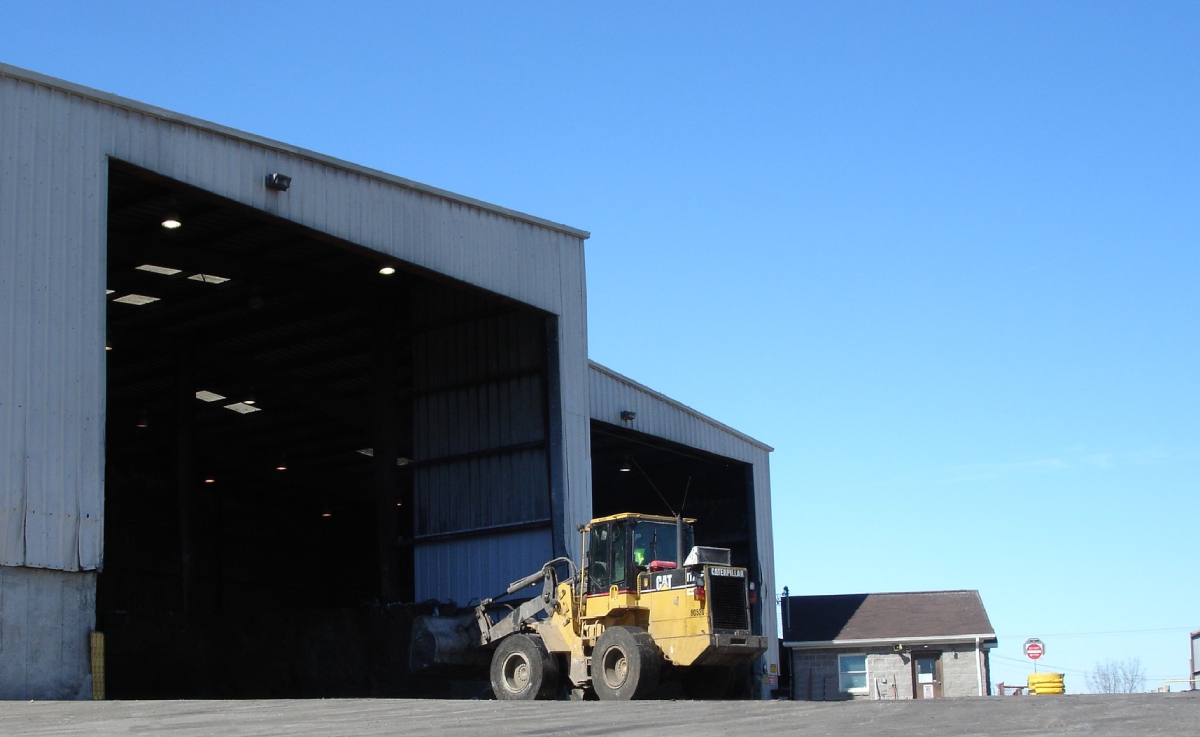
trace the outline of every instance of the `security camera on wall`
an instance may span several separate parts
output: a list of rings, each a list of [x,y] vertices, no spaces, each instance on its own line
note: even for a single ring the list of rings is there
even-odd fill
[[[893,647],[895,652],[900,653],[904,652],[904,645],[901,643],[896,643]]]

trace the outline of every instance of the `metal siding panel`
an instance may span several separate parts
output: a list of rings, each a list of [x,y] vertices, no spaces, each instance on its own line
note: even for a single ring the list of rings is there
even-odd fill
[[[468,454],[483,454],[414,468],[414,486],[418,535],[436,535],[550,519],[548,467],[544,449],[502,450],[507,447],[546,440],[542,378],[509,374],[538,367],[544,318],[515,312],[475,319],[420,333],[414,344],[415,382],[414,447],[418,463]],[[474,296],[464,295],[444,299],[436,289],[425,300],[418,296],[414,309],[419,321],[451,320],[455,315],[469,315],[477,310]]]
[[[33,91],[7,79],[0,79],[0,341],[2,376],[8,377],[0,386],[0,440],[5,462],[0,465],[0,562],[7,566],[24,564],[24,535],[27,441],[26,418],[28,413],[29,363],[17,358],[29,355],[32,329],[29,323],[32,312],[32,249],[24,234],[30,227],[25,214],[32,209],[26,202],[33,194],[29,173],[33,166],[32,148],[23,142],[32,132],[25,113],[26,96]]]
[[[414,474],[414,489],[417,518],[417,536],[434,535],[489,528],[549,519],[550,513],[545,451],[540,448],[476,458],[415,469]]]
[[[416,596],[417,601],[436,600],[441,601],[452,600],[463,606],[472,599],[501,594],[511,582],[537,570],[553,557],[549,528],[520,531],[466,539],[420,543],[415,546]]]
[[[4,564],[71,570],[99,565],[94,524],[89,524],[88,545],[79,548],[81,508],[94,520],[101,508],[100,444],[102,412],[103,339],[103,267],[97,189],[103,158],[93,146],[98,140],[88,106],[57,91],[5,79],[0,87],[0,108],[7,112],[0,135],[0,222],[6,223],[1,248],[6,282],[0,315],[5,337],[1,340],[12,362],[0,392],[6,473],[1,477],[0,555]]]

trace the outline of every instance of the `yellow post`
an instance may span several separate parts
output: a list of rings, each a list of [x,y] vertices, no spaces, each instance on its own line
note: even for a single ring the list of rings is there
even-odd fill
[[[100,632],[91,632],[90,637],[90,646],[92,681],[92,700],[106,700],[105,687],[105,641],[104,634]]]

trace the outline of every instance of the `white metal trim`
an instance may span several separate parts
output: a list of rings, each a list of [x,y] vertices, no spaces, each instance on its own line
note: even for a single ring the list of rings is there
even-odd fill
[[[996,639],[996,634],[972,634],[968,635],[939,636],[856,639],[817,641],[784,641],[783,646],[797,648],[829,648],[920,643],[942,644],[947,643],[971,643],[977,640],[983,641]]]

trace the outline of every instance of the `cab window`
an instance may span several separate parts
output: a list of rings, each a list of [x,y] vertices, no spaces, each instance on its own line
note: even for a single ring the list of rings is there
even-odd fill
[[[651,561],[663,561],[681,564],[677,551],[676,526],[672,523],[640,521],[634,526],[633,555],[634,565],[643,569],[647,568]],[[687,555],[693,544],[693,533],[690,525],[685,525],[683,531],[683,555]]]
[[[611,574],[611,585],[615,585],[621,588],[625,588],[626,572],[626,559],[627,555],[626,544],[626,525],[623,521],[613,525],[612,548],[613,552]]]
[[[610,539],[611,531],[609,524],[594,526],[590,531],[588,574],[588,594],[606,593],[609,589],[611,579],[610,572]]]

